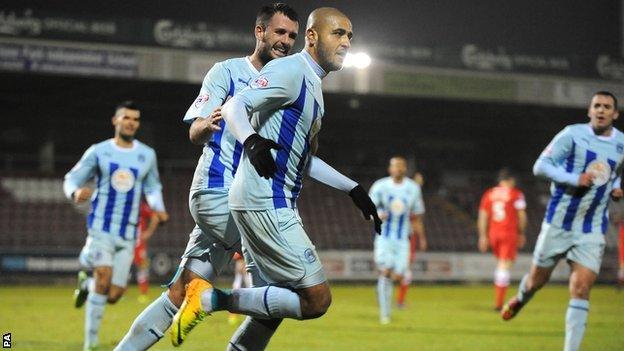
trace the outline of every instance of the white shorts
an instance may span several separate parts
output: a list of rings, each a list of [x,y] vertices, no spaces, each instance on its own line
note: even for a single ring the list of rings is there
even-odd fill
[[[304,230],[302,222],[296,210],[288,208],[280,208],[269,210],[233,210],[232,214],[243,238],[243,244],[247,252],[247,256],[251,257],[262,279],[269,284],[288,287],[294,289],[311,287],[325,282],[326,280],[321,262],[312,243]]]
[[[564,257],[569,261],[576,262],[598,274],[599,272],[605,247],[605,239],[603,234],[597,233],[585,233],[568,231],[551,225],[544,221],[539,235],[537,241],[533,256],[533,261],[535,265],[542,267],[552,267],[556,265],[559,260]]]
[[[403,275],[409,270],[410,244],[408,240],[399,240],[387,239],[380,236],[376,236],[374,244],[374,255],[375,263],[380,270],[391,270],[394,274]]]
[[[98,267],[112,267],[112,284],[121,287],[126,287],[127,285],[134,254],[135,240],[126,240],[118,235],[90,229],[88,235],[86,242],[79,255],[79,262],[85,267],[91,269]]]

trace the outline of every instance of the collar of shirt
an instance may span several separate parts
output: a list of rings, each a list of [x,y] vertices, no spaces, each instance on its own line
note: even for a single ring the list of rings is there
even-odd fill
[[[592,135],[601,140],[608,141],[614,138],[616,133],[616,129],[613,127],[612,127],[610,135],[606,136],[602,135],[596,135],[590,123],[589,123],[585,125],[587,126],[587,127],[590,131]]]
[[[306,60],[320,79],[323,79],[327,74],[323,68],[314,60],[308,52],[304,49],[303,51],[302,49],[302,55]]]

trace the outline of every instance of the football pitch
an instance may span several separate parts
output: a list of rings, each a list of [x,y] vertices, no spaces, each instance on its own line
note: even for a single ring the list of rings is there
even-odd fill
[[[379,325],[373,285],[333,285],[333,304],[326,315],[317,320],[305,321],[288,320],[283,323],[269,345],[268,350],[534,350],[561,350],[563,345],[564,319],[568,298],[567,287],[560,285],[548,286],[538,293],[531,303],[512,322],[502,322],[492,308],[492,289],[484,285],[427,285],[414,287],[408,294],[408,306],[403,310],[393,310],[393,322],[388,325]],[[12,334],[12,348],[19,350],[80,350],[82,345],[84,309],[73,309],[71,297],[73,286],[0,286],[0,332]],[[620,293],[610,286],[598,286],[592,292],[589,321],[582,350],[624,350],[624,292]],[[106,308],[100,336],[101,350],[112,350],[125,333],[136,316],[147,305],[138,303],[136,287],[133,286],[121,301]],[[209,317],[196,328],[179,350],[224,350],[236,326],[229,325],[227,313],[220,312]],[[157,343],[152,350],[174,350],[167,336]],[[160,293],[160,288],[152,287],[149,298],[154,298]]]

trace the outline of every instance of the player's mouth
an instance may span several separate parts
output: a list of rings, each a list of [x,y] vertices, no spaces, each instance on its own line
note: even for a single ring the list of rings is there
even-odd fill
[[[288,55],[288,53],[289,49],[285,47],[273,47],[272,50],[275,56],[282,57],[284,57]]]

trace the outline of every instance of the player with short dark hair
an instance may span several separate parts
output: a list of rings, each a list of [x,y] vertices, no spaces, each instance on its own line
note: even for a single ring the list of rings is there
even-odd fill
[[[173,318],[186,296],[186,285],[193,279],[201,279],[212,282],[230,261],[234,253],[241,250],[240,235],[230,214],[228,203],[228,192],[240,162],[243,149],[242,143],[238,143],[221,117],[220,105],[245,88],[258,74],[260,69],[270,61],[288,55],[295,42],[298,31],[297,16],[293,9],[283,3],[263,7],[258,16],[254,30],[256,41],[255,50],[250,56],[230,59],[216,63],[206,74],[198,96],[188,109],[183,120],[190,124],[189,138],[192,143],[205,146],[198,162],[190,189],[189,207],[196,226],[189,235],[189,240],[178,269],[171,281],[167,290],[138,316],[128,332],[118,346],[116,350],[144,350],[155,344],[172,324]],[[267,343],[281,319],[274,320],[268,319],[260,321],[246,321],[240,326],[238,335],[254,334],[254,338],[231,340],[229,348],[238,349],[256,349]],[[184,341],[173,332],[171,336],[174,346],[179,346]],[[255,284],[263,284],[256,279]],[[248,268],[253,271],[253,264]]]
[[[160,221],[164,222],[168,220],[168,215],[165,210],[157,166],[156,155],[153,149],[135,139],[135,135],[140,125],[140,112],[136,104],[128,100],[118,106],[111,121],[115,129],[114,138],[92,145],[84,154],[80,160],[65,176],[63,187],[66,196],[78,204],[91,199],[91,209],[87,219],[88,238],[79,256],[80,263],[93,271],[93,278],[87,278],[86,273],[80,271],[78,287],[75,293],[75,306],[80,307],[86,302],[84,350],[98,347],[98,335],[104,310],[106,303],[115,303],[120,299],[126,290],[137,234],[137,225],[140,201],[143,194]],[[84,184],[93,179],[97,182],[95,192]]]
[[[504,321],[513,318],[541,287],[546,284],[557,262],[565,257],[571,268],[569,283],[570,297],[565,321],[566,327],[564,351],[579,350],[584,334],[589,310],[589,299],[590,291],[598,275],[605,247],[605,234],[608,226],[607,207],[610,196],[616,199],[622,198],[623,194],[617,172],[624,161],[624,135],[612,125],[618,117],[617,101],[610,92],[598,92],[592,97],[588,110],[589,123],[569,125],[556,135],[537,160],[533,168],[534,174],[552,180],[551,197],[534,252],[533,263],[529,272],[521,281],[517,295],[504,306],[501,314]]]
[[[374,219],[376,230],[380,230],[380,223],[374,205],[361,186],[338,172],[311,153],[324,113],[321,79],[330,72],[341,68],[353,35],[350,19],[335,8],[318,8],[310,14],[307,24],[305,48],[302,52],[268,63],[248,88],[242,91],[224,105],[222,113],[232,133],[244,146],[245,152],[230,191],[229,202],[232,214],[244,240],[244,246],[262,276],[269,285],[265,287],[236,289],[229,292],[218,290],[202,279],[195,279],[189,284],[185,301],[175,319],[181,321],[173,326],[183,339],[199,321],[212,312],[222,310],[249,315],[259,319],[274,318],[310,319],[322,316],[331,304],[331,293],[316,251],[305,231],[297,211],[296,201],[301,190],[304,174],[348,193],[367,219]]]
[[[422,251],[426,250],[426,239],[423,226],[420,225],[425,210],[420,187],[417,183],[406,177],[407,167],[407,162],[405,158],[400,156],[390,158],[388,169],[389,176],[378,180],[373,184],[369,192],[372,200],[375,204],[380,218],[385,222],[382,228],[381,235],[375,238],[374,249],[374,256],[378,271],[377,297],[380,310],[380,324],[388,324],[391,320],[391,305],[394,281],[401,282],[409,270],[410,256],[410,234],[419,236],[418,242]],[[413,228],[418,228],[417,233],[413,233]]]

